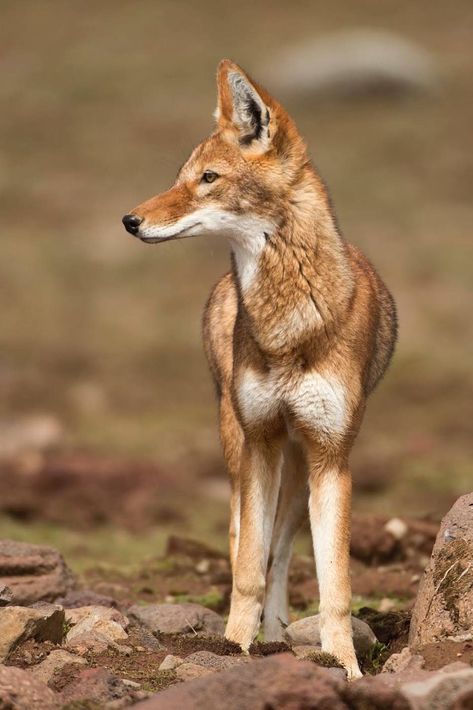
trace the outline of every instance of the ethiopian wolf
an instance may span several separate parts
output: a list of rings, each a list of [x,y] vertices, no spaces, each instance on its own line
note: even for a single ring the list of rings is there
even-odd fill
[[[218,393],[221,441],[231,481],[230,551],[234,585],[225,636],[247,650],[258,632],[262,615],[266,640],[279,640],[288,621],[288,570],[293,538],[305,514],[309,511],[320,594],[322,650],[335,654],[352,678],[360,675],[352,641],[349,560],[351,485],[348,457],[361,423],[367,398],[389,365],[396,338],[396,313],[392,297],[367,259],[341,236],[324,184],[308,158],[306,146],[290,116],[281,105],[234,63],[223,59],[217,70],[218,100],[215,131],[192,152],[171,189],[144,202],[122,219],[127,230],[144,242],[153,243],[217,233],[228,239],[231,249],[231,269],[213,288],[204,315],[204,345]]]

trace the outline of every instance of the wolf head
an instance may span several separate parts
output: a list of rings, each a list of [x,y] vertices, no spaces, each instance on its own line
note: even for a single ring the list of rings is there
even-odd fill
[[[270,234],[280,227],[286,213],[287,202],[291,199],[291,190],[308,164],[305,144],[299,135],[294,123],[282,106],[257,84],[237,64],[224,59],[219,65],[217,73],[218,102],[215,114],[217,125],[216,130],[194,150],[180,171],[172,188],[140,204],[122,219],[127,230],[145,242],[152,243],[216,233],[227,236],[235,246],[252,251]]]

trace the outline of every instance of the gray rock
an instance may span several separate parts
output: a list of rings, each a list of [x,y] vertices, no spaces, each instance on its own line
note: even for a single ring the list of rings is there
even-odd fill
[[[13,599],[13,592],[8,586],[4,584],[0,584],[0,607],[6,606],[12,603]]]
[[[321,649],[320,628],[320,614],[308,617],[296,621],[290,624],[284,631],[284,639],[292,646],[312,646]],[[357,654],[362,657],[367,655],[377,641],[376,636],[366,622],[352,616],[353,637],[355,649]]]
[[[47,684],[53,679],[55,673],[67,667],[85,665],[86,661],[82,658],[63,649],[52,650],[45,660],[29,669],[29,672],[37,679]]]
[[[473,692],[473,669],[466,667],[459,670],[446,672],[447,668],[432,673],[430,677],[422,680],[403,684],[401,688],[402,693],[409,701],[413,710],[434,710],[437,708],[453,708],[458,697],[466,692]]]
[[[95,653],[102,653],[111,648],[118,651],[118,645],[98,632],[94,631],[88,631],[90,632],[80,634],[67,642],[67,649],[80,655],[85,655],[88,651],[92,651]]]
[[[181,658],[176,656],[169,654],[163,659],[158,669],[161,671],[173,670],[183,663],[185,661]]]
[[[184,664],[195,666],[200,666],[213,672],[225,670],[242,662],[249,660],[248,657],[228,656],[221,656],[209,651],[199,651],[191,654],[184,659],[173,655],[167,655],[159,666],[159,671],[168,670],[175,670]],[[188,669],[184,669],[184,675],[188,675]]]
[[[110,641],[117,641],[127,639],[128,635],[125,630],[129,624],[129,620],[116,609],[110,607],[92,606],[86,607],[80,607],[66,610],[66,619],[72,626],[67,635],[66,640],[69,645],[72,642],[77,638],[93,632],[101,636]]]
[[[63,639],[65,615],[61,607],[49,604],[43,604],[36,608],[29,608],[14,606],[5,607],[0,609],[0,661],[6,660],[12,651],[22,642],[31,638],[41,641],[51,641],[59,644]]]
[[[13,593],[13,603],[18,604],[31,604],[39,600],[52,601],[65,594],[74,586],[74,578],[59,552],[52,547],[28,544],[9,540],[0,540],[0,584],[7,585]]]
[[[408,671],[414,671],[421,670],[425,664],[425,659],[419,655],[413,655],[409,648],[410,647],[404,647],[400,653],[393,654],[388,658],[383,667],[383,672],[390,673],[398,673]]]
[[[349,707],[358,708],[394,708],[398,710],[463,710],[472,707],[471,700],[473,696],[473,669],[464,663],[453,663],[439,670],[433,671],[427,671],[410,667],[398,672],[390,673],[384,673],[374,676],[367,676],[348,685],[346,693],[344,697],[348,702]]]
[[[212,652],[203,650],[195,652],[186,657],[185,661],[191,663],[199,665],[214,671],[219,671],[228,669],[243,662],[248,662],[249,660],[248,656],[226,656],[218,655]]]
[[[215,672],[215,669],[210,669],[201,665],[189,662],[186,660],[176,668],[176,675],[179,680],[184,681],[188,681],[203,677],[211,674]]]
[[[221,617],[213,611],[198,604],[189,603],[177,604],[166,604],[133,605],[128,611],[129,618],[134,618],[151,630],[155,634],[191,634],[200,633],[208,635],[223,635],[225,626]]]
[[[47,685],[36,678],[28,671],[14,667],[0,665],[0,707],[4,710],[55,710],[62,705],[59,696],[50,689]]]
[[[409,637],[409,646],[414,651],[429,643],[473,632],[473,492],[459,498],[443,520],[435,543],[430,562],[422,578],[413,612]]]
[[[274,57],[262,74],[273,91],[291,95],[310,97],[325,94],[340,96],[367,94],[403,94],[411,92],[425,92],[436,86],[438,79],[432,58],[426,51],[403,37],[386,32],[361,29],[324,36],[285,50],[278,56]]]

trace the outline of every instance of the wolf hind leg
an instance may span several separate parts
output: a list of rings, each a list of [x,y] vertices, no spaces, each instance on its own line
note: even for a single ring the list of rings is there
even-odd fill
[[[281,484],[272,542],[270,566],[267,575],[267,581],[263,624],[265,641],[279,641],[283,639],[283,632],[285,627],[289,622],[288,591],[288,580],[289,568],[294,538],[308,512],[308,495],[307,467],[301,446],[294,442],[288,442],[284,449],[284,462],[281,479]]]

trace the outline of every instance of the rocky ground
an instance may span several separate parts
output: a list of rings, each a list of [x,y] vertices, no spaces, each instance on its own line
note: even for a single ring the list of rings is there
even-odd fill
[[[150,561],[136,574],[107,573],[101,568],[78,577],[72,574],[62,556],[53,548],[4,540],[0,542],[0,707],[20,710],[121,708],[135,705],[150,710],[157,708],[420,708],[472,708],[473,699],[473,494],[460,498],[439,527],[427,522],[399,519],[354,518],[352,560],[354,593],[377,599],[376,609],[361,605],[353,614],[354,641],[365,677],[349,684],[336,659],[319,651],[318,617],[312,612],[317,595],[312,559],[296,555],[291,568],[291,605],[294,621],[285,629],[285,643],[254,642],[249,656],[241,655],[239,647],[223,639],[224,618],[228,610],[231,577],[228,559],[219,551],[187,538],[169,537],[166,554]]]

